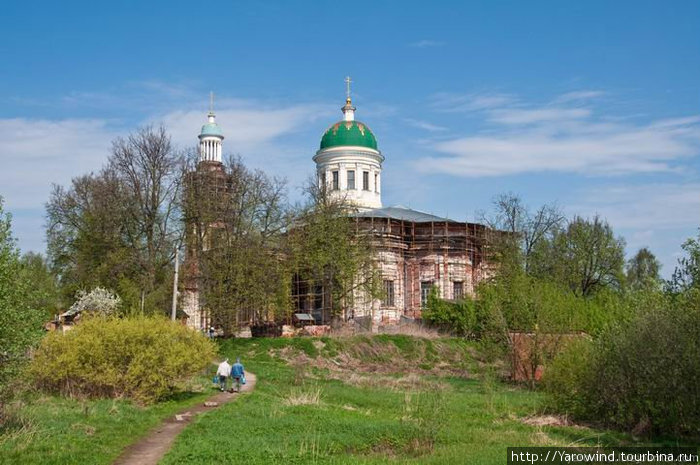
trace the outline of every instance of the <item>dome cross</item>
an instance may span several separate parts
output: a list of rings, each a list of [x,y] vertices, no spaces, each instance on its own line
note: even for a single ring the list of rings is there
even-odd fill
[[[344,80],[346,84],[346,97],[349,101],[351,98],[351,85],[352,81],[350,77],[351,76],[346,76],[345,80]]]

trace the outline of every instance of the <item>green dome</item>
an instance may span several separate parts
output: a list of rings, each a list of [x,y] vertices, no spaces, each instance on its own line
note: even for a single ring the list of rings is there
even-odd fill
[[[215,136],[219,136],[223,137],[223,132],[216,122],[212,123],[208,123],[202,126],[200,137],[205,136],[213,135]]]
[[[371,131],[364,123],[357,121],[339,121],[331,126],[324,134],[320,143],[320,149],[343,146],[356,146],[365,147],[377,150],[377,142],[375,136]]]

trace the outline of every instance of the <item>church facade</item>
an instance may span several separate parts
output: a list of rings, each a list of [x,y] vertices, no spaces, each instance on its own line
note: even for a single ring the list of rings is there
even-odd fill
[[[434,287],[441,298],[456,300],[473,294],[475,285],[490,273],[485,252],[488,229],[481,224],[456,221],[401,206],[384,207],[382,203],[382,167],[385,157],[379,149],[376,137],[367,125],[355,119],[355,109],[348,91],[345,104],[342,108],[343,118],[329,127],[322,136],[319,148],[313,157],[318,181],[332,195],[351,205],[351,214],[360,229],[371,234],[376,265],[381,275],[383,296],[380,300],[370,298],[359,291],[339,316],[344,320],[362,320],[376,324],[389,324],[397,322],[402,318],[420,318],[422,308],[426,305],[429,294]],[[334,316],[326,302],[323,289],[309,289],[294,283],[292,294],[293,311],[312,315],[317,324],[328,324]],[[221,145],[223,134],[210,111],[209,120],[200,133],[200,164],[212,169],[221,164]],[[186,281],[183,309],[189,316],[188,323],[195,328],[208,327],[207,313],[200,307],[195,280]],[[186,262],[193,262],[193,257],[186,257]]]

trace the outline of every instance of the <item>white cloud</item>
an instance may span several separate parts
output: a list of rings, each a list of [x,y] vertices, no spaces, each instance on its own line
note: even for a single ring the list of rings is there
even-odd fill
[[[260,150],[261,145],[266,145],[283,135],[302,129],[319,118],[328,116],[321,105],[311,104],[303,104],[286,106],[274,106],[241,100],[226,100],[218,103],[216,113],[217,121],[226,136],[224,143],[227,151],[242,153]],[[202,125],[206,122],[205,115],[202,110],[174,110],[161,116],[154,116],[150,119],[155,122],[162,122],[171,134],[175,143],[181,146],[189,146],[196,145],[196,137]]]
[[[578,91],[574,91],[562,94],[554,100],[556,103],[560,103],[577,102],[594,99],[605,95],[605,92],[597,90],[582,90]]]
[[[644,125],[628,121],[611,121],[598,115],[590,108],[572,107],[560,103],[537,106],[527,106],[502,97],[495,99],[492,106],[482,105],[488,127],[482,133],[446,140],[435,141],[430,145],[437,153],[446,154],[426,157],[419,159],[416,166],[423,172],[445,173],[463,177],[496,176],[540,172],[564,172],[591,175],[616,175],[634,173],[669,172],[678,170],[677,164],[680,159],[697,155],[700,151],[700,115],[653,121]],[[453,110],[478,107],[478,99],[462,97],[451,99],[452,106],[442,106]],[[594,95],[591,90],[578,95]],[[573,92],[566,98],[571,101]]]
[[[695,236],[700,225],[700,182],[672,183],[659,183],[628,186],[622,185],[598,187],[580,192],[579,201],[568,206],[566,210],[569,215],[580,214],[588,217],[598,214],[608,220],[616,232],[625,236],[627,244],[627,256],[631,256],[642,247],[649,247],[662,263],[662,274],[668,279],[677,264],[677,259],[683,255],[679,247],[688,237]]]
[[[492,111],[489,120],[494,122],[512,125],[525,124],[529,124],[545,122],[559,122],[567,120],[573,120],[585,118],[591,115],[590,110],[578,108],[555,108],[545,107],[534,109],[498,109]]]
[[[432,132],[436,132],[443,131],[447,130],[447,128],[442,126],[436,125],[425,121],[408,118],[404,119],[404,121],[412,126]]]
[[[637,235],[645,231],[653,231],[658,232],[665,229],[700,227],[700,182],[691,183],[652,183],[643,185],[627,186],[611,186],[590,190],[582,196],[581,202],[570,206],[569,210],[589,215],[597,213],[611,220],[616,227],[637,230]]]
[[[38,223],[43,223],[44,203],[48,200],[52,183],[68,185],[72,177],[98,170],[106,163],[113,139],[136,129],[137,125],[163,123],[171,134],[174,143],[181,147],[192,147],[197,145],[197,135],[206,120],[206,101],[200,109],[189,103],[184,103],[176,110],[167,110],[145,117],[126,130],[105,119],[80,119],[70,118],[59,120],[16,118],[0,120],[0,162],[5,168],[0,170],[0,195],[4,196],[6,209],[15,213],[14,228],[23,250],[42,250],[43,227],[40,234],[36,233]],[[314,103],[298,104],[274,104],[249,100],[220,99],[217,103],[217,120],[225,132],[224,153],[240,153],[254,167],[264,168],[271,174],[289,177],[292,185],[300,184],[312,167],[310,160],[316,145],[309,138],[309,132],[317,137],[315,121],[320,118],[330,119],[329,107]],[[107,94],[76,94],[72,97],[79,101],[101,98],[104,104],[110,102]],[[309,163],[298,164],[299,154],[306,151]],[[162,90],[171,94],[181,92],[175,88]],[[294,137],[298,134],[302,134],[303,146]]]
[[[441,41],[431,40],[427,39],[423,39],[409,44],[410,47],[419,48],[426,48],[443,46],[445,43]]]
[[[463,94],[444,92],[434,94],[431,98],[431,107],[438,111],[445,112],[470,112],[488,110],[496,108],[500,108],[515,102],[515,98],[510,95],[497,93],[477,93]]]
[[[55,121],[43,119],[17,119],[0,119],[0,156],[6,169],[0,170],[1,195],[5,197],[8,208],[40,208],[47,199],[52,183],[66,184],[73,176],[99,169],[106,159],[112,139],[119,135],[118,131],[110,127],[106,121],[97,119],[68,119]]]

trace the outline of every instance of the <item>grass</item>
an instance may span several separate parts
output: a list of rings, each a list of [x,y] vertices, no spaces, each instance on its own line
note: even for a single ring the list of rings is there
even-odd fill
[[[508,446],[541,445],[606,445],[633,444],[631,438],[623,434],[574,426],[546,426],[537,421],[543,414],[543,395],[500,382],[504,368],[497,350],[456,339],[429,339],[387,335],[373,337],[228,340],[220,344],[221,355],[233,359],[240,356],[247,369],[259,376],[256,390],[201,416],[185,429],[161,463],[165,465],[226,463],[257,464],[503,464]],[[184,407],[201,401],[207,394],[190,394],[145,408],[124,400],[79,401],[38,395],[23,398],[22,417],[27,426],[0,437],[0,464],[110,464],[128,444],[132,443],[165,418]]]
[[[267,464],[419,464],[501,464],[505,462],[506,447],[524,445],[614,445],[631,442],[630,438],[622,434],[571,426],[539,426],[522,420],[542,413],[543,399],[539,393],[517,388],[499,381],[498,366],[477,358],[484,348],[457,340],[425,340],[393,335],[344,339],[239,340],[223,342],[221,352],[230,358],[240,356],[247,369],[258,374],[258,384],[254,392],[203,416],[183,432],[162,462],[166,465],[224,463]],[[452,363],[438,369],[447,359]]]
[[[141,407],[127,400],[91,400],[85,401],[33,394],[24,394],[12,407],[20,412],[21,427],[9,430],[0,435],[0,464],[16,465],[27,464],[57,465],[72,464],[111,464],[124,448],[141,437],[163,420],[181,409],[202,401],[209,393],[184,392],[166,401],[147,407]]]

